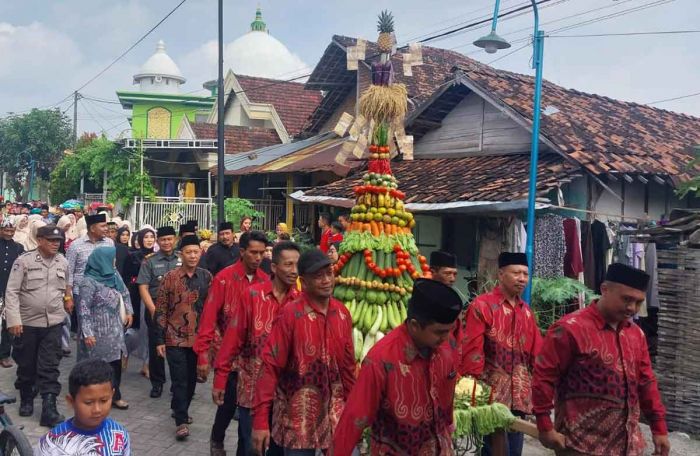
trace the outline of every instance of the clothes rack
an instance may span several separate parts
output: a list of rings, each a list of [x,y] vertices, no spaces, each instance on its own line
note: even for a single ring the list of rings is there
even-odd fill
[[[591,214],[595,216],[598,215],[612,218],[616,218],[622,220],[633,220],[636,222],[644,217],[627,216],[619,214],[613,214],[592,210],[581,209],[572,207],[565,206],[551,205],[550,208],[566,210],[584,213]]]

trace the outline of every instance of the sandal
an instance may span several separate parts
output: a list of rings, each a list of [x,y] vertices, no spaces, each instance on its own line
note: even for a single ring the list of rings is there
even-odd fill
[[[112,406],[120,410],[127,410],[129,407],[129,403],[123,400],[116,400],[118,401],[113,401]]]
[[[182,424],[178,426],[177,426],[175,435],[176,439],[176,440],[181,441],[185,440],[190,434],[189,429],[187,424]]]

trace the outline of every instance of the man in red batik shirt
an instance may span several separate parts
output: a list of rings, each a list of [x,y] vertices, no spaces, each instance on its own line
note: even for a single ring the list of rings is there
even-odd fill
[[[224,336],[221,348],[216,358],[214,383],[212,393],[214,403],[219,406],[223,405],[226,385],[234,360],[238,357],[238,380],[237,395],[239,415],[238,428],[239,444],[243,449],[245,455],[250,455],[252,448],[252,423],[251,412],[254,392],[262,367],[262,351],[265,342],[272,329],[272,323],[280,309],[297,297],[296,281],[298,276],[297,269],[300,253],[298,245],[289,241],[280,241],[273,247],[271,265],[273,276],[272,281],[251,286],[240,304],[236,309]]]
[[[319,249],[324,253],[327,254],[329,248],[331,243],[332,231],[330,226],[331,224],[331,217],[329,213],[321,213],[319,217],[318,224],[321,231],[321,236],[319,245]]]
[[[522,417],[532,413],[531,390],[531,377],[534,366],[535,357],[540,350],[542,338],[534,316],[529,307],[521,298],[528,281],[528,266],[526,254],[504,252],[499,255],[498,285],[490,292],[480,295],[467,307],[466,330],[462,335],[462,349],[463,357],[460,374],[480,378],[492,388],[493,399],[508,406],[516,416]],[[522,433],[508,433],[507,446],[508,455],[521,456],[524,439]],[[486,437],[482,450],[482,456],[491,456],[490,438]]]
[[[272,437],[276,443],[283,447],[286,454],[298,456],[314,456],[317,449],[326,450],[330,447],[333,434],[354,381],[355,365],[351,317],[344,305],[332,297],[334,278],[329,258],[317,248],[300,255],[298,267],[304,289],[297,299],[287,304],[278,314],[264,348],[262,372],[255,389],[253,417],[253,451],[263,456],[270,440],[269,417],[273,399]]]
[[[198,357],[197,368],[199,381],[206,381],[210,367],[210,360],[214,359],[219,349],[221,339],[237,306],[251,285],[269,282],[269,277],[259,268],[267,243],[266,234],[260,231],[247,231],[240,236],[240,261],[223,269],[214,277],[200,320],[196,339],[193,348]],[[210,438],[210,450],[212,456],[225,455],[224,440],[226,431],[236,412],[237,376],[235,371],[229,375],[225,389],[224,403],[217,410]]]
[[[562,318],[549,329],[535,367],[533,391],[533,399],[540,439],[543,445],[562,455],[622,456],[640,456],[644,454],[645,442],[638,424],[641,411],[650,424],[654,446],[654,455],[669,456],[670,446],[665,418],[665,409],[661,401],[655,376],[652,370],[645,336],[639,327],[631,321],[645,299],[649,276],[643,271],[616,262],[609,267],[601,289],[602,296],[587,307]],[[555,408],[555,422],[553,426],[550,416],[551,409]]]
[[[364,360],[360,374],[343,413],[333,438],[333,456],[350,456],[366,427],[371,427],[370,455],[452,455],[452,430],[454,391],[458,376],[454,349],[447,343],[463,304],[455,290],[437,281],[419,278],[414,284],[412,297],[409,301],[407,320],[372,347]]]

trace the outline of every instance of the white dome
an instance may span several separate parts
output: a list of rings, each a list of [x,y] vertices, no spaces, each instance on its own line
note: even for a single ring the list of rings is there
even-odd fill
[[[182,83],[186,81],[177,65],[166,52],[164,43],[161,39],[157,44],[156,51],[142,66],[138,74],[134,75],[134,80],[137,84],[141,79],[159,76],[163,78],[169,78]]]
[[[286,79],[308,72],[308,67],[298,56],[294,54],[281,42],[264,31],[251,31],[224,46],[224,69],[231,69],[237,74],[262,77]]]

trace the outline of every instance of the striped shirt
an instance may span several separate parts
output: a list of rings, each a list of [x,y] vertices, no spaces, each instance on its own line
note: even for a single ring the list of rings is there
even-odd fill
[[[130,456],[131,452],[130,440],[127,430],[120,424],[108,417],[96,430],[88,431],[77,428],[73,423],[73,418],[67,420],[55,427],[40,440],[34,456],[84,455],[115,456]]]
[[[72,242],[66,253],[66,259],[68,260],[69,270],[68,285],[74,288],[78,288],[81,284],[84,274],[87,262],[90,255],[97,247],[106,246],[114,246],[113,241],[107,237],[101,240],[94,242],[89,239],[88,235],[85,235]]]

